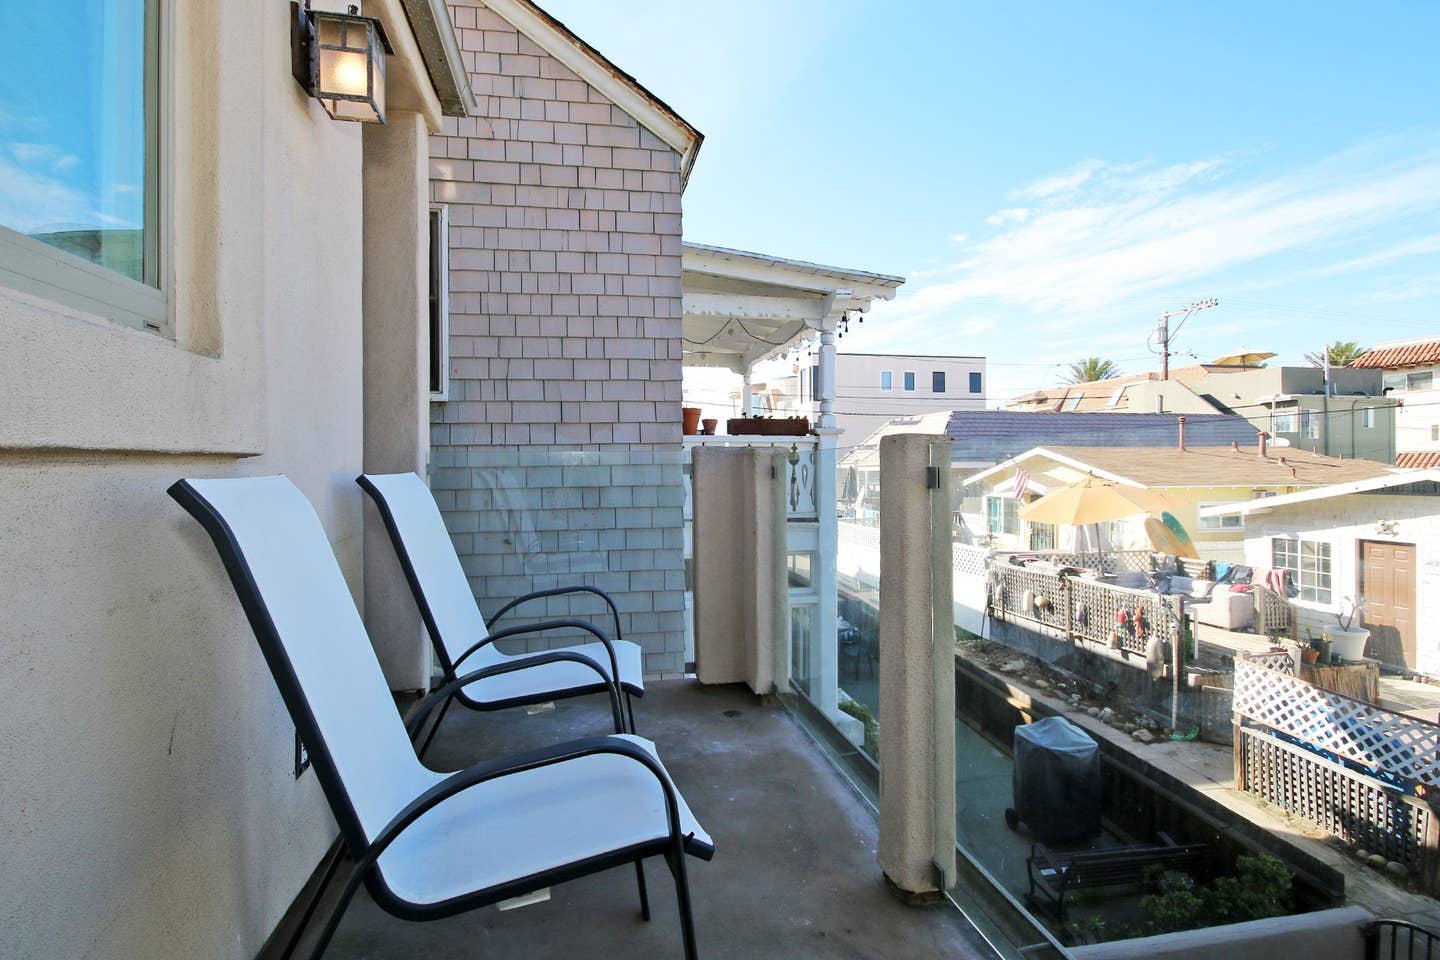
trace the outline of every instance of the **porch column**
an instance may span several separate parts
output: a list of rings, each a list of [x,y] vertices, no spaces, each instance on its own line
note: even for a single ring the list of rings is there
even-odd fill
[[[425,118],[417,112],[392,110],[385,126],[365,125],[363,170],[363,467],[366,472],[415,472],[425,478],[429,451],[428,312],[428,133]],[[395,690],[425,689],[430,683],[430,648],[420,617],[384,525],[370,500],[354,488],[353,492],[364,502],[364,611],[366,624],[390,687]]]
[[[837,455],[839,428],[816,428],[818,436],[815,464],[815,496],[818,520],[816,577],[817,603],[816,641],[812,646],[812,702],[828,716],[839,717],[838,704],[838,591],[836,558],[838,554]]]
[[[739,417],[749,417],[753,412],[753,385],[751,368],[747,366],[742,374],[742,385],[740,393]]]
[[[822,428],[834,428],[836,424],[833,410],[835,395],[835,359],[836,353],[835,320],[827,319],[824,323],[820,336],[819,357],[819,370],[817,390],[817,398],[819,402],[819,411],[818,426]]]

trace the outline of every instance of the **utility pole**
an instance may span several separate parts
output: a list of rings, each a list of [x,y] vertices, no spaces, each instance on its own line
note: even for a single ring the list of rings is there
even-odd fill
[[[1171,333],[1168,323],[1172,317],[1181,316],[1180,322],[1176,327],[1176,335],[1189,316],[1195,313],[1218,305],[1218,299],[1212,298],[1207,300],[1193,302],[1185,308],[1167,312],[1161,315],[1156,335],[1160,341],[1162,380],[1168,380]]]

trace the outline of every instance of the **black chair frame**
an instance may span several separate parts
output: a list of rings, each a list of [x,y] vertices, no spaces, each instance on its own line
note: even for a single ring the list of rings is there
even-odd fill
[[[365,834],[351,799],[236,538],[223,517],[185,480],[174,483],[166,492],[201,524],[213,541],[289,713],[309,751],[315,773],[340,828],[342,848],[329,867],[321,886],[327,884],[347,852],[356,864],[311,954],[312,960],[321,958],[362,881],[379,906],[399,918],[418,921],[441,919],[630,862],[635,864],[643,919],[651,919],[642,860],[657,855],[664,857],[676,885],[685,958],[696,960],[693,916],[684,859],[687,853],[709,861],[714,847],[681,832],[676,792],[661,767],[649,753],[631,741],[612,737],[598,737],[558,744],[514,756],[481,762],[455,773],[418,796],[390,821],[372,843]],[[466,789],[491,780],[583,757],[607,753],[626,756],[651,771],[664,792],[669,830],[666,837],[544,871],[433,904],[414,903],[399,896],[389,889],[378,867],[378,857],[411,824],[430,809]],[[436,703],[448,701],[459,688],[484,676],[497,675],[545,662],[581,662],[600,672],[604,671],[593,659],[568,651],[551,651],[511,664],[500,664],[458,677],[437,690],[427,706],[410,723],[417,730]],[[289,957],[314,912],[318,898],[312,902],[284,955]],[[618,693],[614,684],[607,684],[616,721],[620,713]]]

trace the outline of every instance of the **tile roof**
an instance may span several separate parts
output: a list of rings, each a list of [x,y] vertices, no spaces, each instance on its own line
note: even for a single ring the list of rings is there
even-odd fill
[[[1386,475],[1393,469],[1377,461],[1333,458],[1289,447],[1270,447],[1267,458],[1260,457],[1252,444],[1236,450],[1225,447],[1194,447],[1181,451],[1176,446],[1131,448],[1045,445],[1043,450],[1149,487],[1260,486],[1288,487],[1313,486],[1362,480]]]
[[[1440,338],[1433,340],[1394,346],[1384,347],[1370,350],[1349,364],[1353,368],[1389,368],[1440,363]]]
[[[1440,467],[1440,451],[1430,451],[1428,452],[1403,452],[1398,454],[1396,460],[1396,466],[1404,468],[1427,468]]]

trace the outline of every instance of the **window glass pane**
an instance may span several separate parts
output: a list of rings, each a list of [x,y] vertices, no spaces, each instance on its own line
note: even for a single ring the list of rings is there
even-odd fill
[[[937,393],[944,393],[946,389],[946,374],[942,371],[936,371],[932,373],[932,392]]]
[[[429,212],[429,382],[431,393],[441,393],[444,387],[446,345],[442,342],[445,335],[444,315],[447,306],[444,302],[446,285],[445,276],[448,266],[448,245],[444,227],[444,218],[441,210],[433,209]]]
[[[0,106],[0,225],[142,282],[154,283],[158,272],[152,255],[154,222],[147,214],[149,204],[147,124],[154,124],[154,109],[147,109],[147,0],[53,0],[42,4],[7,2],[5,30],[0,31]]]
[[[814,585],[813,572],[815,554],[807,552],[788,553],[788,585],[792,588],[807,588]]]
[[[1412,373],[1408,374],[1407,386],[1409,390],[1428,390],[1432,388],[1433,382],[1433,373],[1429,371]]]
[[[1405,373],[1396,373],[1383,375],[1383,388],[1394,390],[1405,390],[1407,381]]]
[[[916,388],[916,375],[913,371],[904,373],[904,390],[909,391],[914,391]]]
[[[880,389],[885,390],[891,390],[893,387],[893,375],[892,371],[881,371],[880,376]]]
[[[969,393],[978,393],[982,392],[982,374],[979,372],[971,372],[969,375]]]

